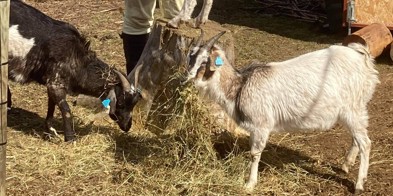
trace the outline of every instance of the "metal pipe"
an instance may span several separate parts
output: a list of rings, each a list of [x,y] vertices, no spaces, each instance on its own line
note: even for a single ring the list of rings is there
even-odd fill
[[[356,22],[355,13],[355,1],[353,0],[349,0],[347,4],[347,15],[348,31],[348,35],[352,34],[351,33],[351,24],[354,22]]]

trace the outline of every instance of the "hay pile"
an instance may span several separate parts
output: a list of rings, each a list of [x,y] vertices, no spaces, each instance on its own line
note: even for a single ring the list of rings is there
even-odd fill
[[[26,134],[16,130],[9,133],[7,176],[7,183],[8,189],[12,194],[21,195],[31,194],[36,195],[96,195],[133,195],[137,194],[148,195],[157,194],[161,195],[174,194],[184,194],[197,195],[203,193],[214,193],[227,186],[242,186],[243,175],[239,175],[245,172],[247,163],[234,155],[239,153],[239,150],[234,148],[235,138],[228,145],[222,139],[211,133],[220,127],[209,121],[206,107],[202,105],[194,91],[187,88],[181,95],[179,107],[184,112],[172,119],[170,130],[158,135],[153,134],[147,130],[138,118],[144,118],[141,107],[133,114],[137,117],[131,133],[127,134],[119,131],[114,123],[104,118],[91,124],[86,118],[85,122],[80,116],[89,112],[85,108],[74,106],[73,110],[76,117],[76,126],[85,130],[79,131],[79,138],[76,144],[63,143],[63,138],[51,136],[42,141],[42,134]],[[231,176],[234,170],[237,177]]]

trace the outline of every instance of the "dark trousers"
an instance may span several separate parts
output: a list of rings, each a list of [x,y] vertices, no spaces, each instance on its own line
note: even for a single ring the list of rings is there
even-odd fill
[[[123,40],[123,45],[124,53],[126,61],[126,67],[127,75],[134,69],[142,53],[148,39],[149,35],[150,34],[135,35],[131,35],[123,33],[122,32],[121,37]]]

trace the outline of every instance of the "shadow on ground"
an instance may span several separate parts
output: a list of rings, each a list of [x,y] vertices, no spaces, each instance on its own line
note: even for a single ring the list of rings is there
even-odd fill
[[[316,21],[314,23],[301,21],[294,18],[268,14],[264,14],[263,12],[256,12],[255,10],[259,5],[255,1],[239,0],[222,0],[214,3],[209,18],[214,21],[218,22],[221,24],[228,24],[241,26],[245,26],[289,38],[311,42],[315,42],[319,43],[328,44],[341,43],[346,34],[346,29],[342,28],[342,30],[336,33],[330,33],[323,29],[320,22]]]
[[[50,140],[50,138],[54,137],[53,132],[47,131],[45,124],[45,118],[41,117],[36,113],[20,108],[12,108],[12,110],[8,111],[7,120],[8,127],[9,127],[17,131],[20,131],[27,135],[36,136],[45,140]],[[82,137],[89,134],[91,132],[92,124],[82,125],[83,124],[74,123],[74,127],[77,137]],[[53,125],[56,129],[62,139],[63,139],[63,133],[62,129],[63,125],[61,118],[54,118]],[[75,122],[75,117],[74,120]]]
[[[259,166],[259,172],[273,168],[280,170],[286,170],[289,164],[293,164],[305,170],[308,174],[324,180],[333,181],[340,185],[345,186],[349,192],[354,193],[355,190],[353,181],[349,180],[339,167],[330,165],[332,163],[323,163],[299,152],[286,147],[268,143],[263,153]],[[166,142],[180,142],[173,138],[165,138],[155,137],[149,138],[132,136],[124,134],[119,135],[117,134],[112,137],[116,143],[115,148],[115,157],[116,161],[123,164],[128,163],[139,164],[144,165],[149,157],[154,156],[172,156],[167,152],[162,152],[163,146],[169,144]],[[224,134],[223,137],[213,138],[214,142],[213,146],[216,153],[217,159],[224,161],[232,154],[238,156],[242,154],[248,154],[249,148],[248,142],[248,137],[235,137]],[[113,175],[113,180],[117,182],[121,181],[125,176],[129,176],[130,171],[125,168],[124,170],[115,172]],[[320,166],[321,164],[331,168],[332,172],[323,171]],[[313,165],[320,165],[314,167]]]

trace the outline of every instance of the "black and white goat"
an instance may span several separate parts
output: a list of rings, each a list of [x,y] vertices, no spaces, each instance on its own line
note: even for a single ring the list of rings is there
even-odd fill
[[[314,130],[326,130],[331,128],[336,122],[340,122],[349,129],[353,139],[342,168],[346,173],[353,164],[360,151],[360,166],[356,186],[356,191],[363,191],[369,165],[369,157],[371,146],[371,142],[367,134],[368,120],[367,104],[371,99],[376,86],[379,82],[378,73],[374,68],[373,58],[369,54],[367,47],[359,44],[351,44],[347,47],[343,46],[334,46],[306,54],[286,61],[263,64],[254,63],[241,70],[237,70],[229,63],[223,50],[214,43],[224,34],[220,33],[212,38],[204,45],[200,45],[202,34],[196,45],[190,50],[188,80],[193,79],[195,86],[220,105],[241,127],[250,132],[250,140],[252,161],[250,175],[245,187],[251,191],[257,183],[258,165],[263,150],[271,133],[279,131]]]
[[[124,75],[115,69],[110,67],[98,58],[95,53],[89,47],[89,42],[78,31],[75,27],[67,23],[53,19],[31,6],[26,4],[19,0],[11,0],[10,9],[9,50],[9,78],[14,81],[22,84],[34,81],[46,86],[48,95],[48,108],[46,120],[46,125],[49,130],[54,130],[51,124],[56,104],[59,108],[63,117],[65,141],[71,141],[75,139],[75,133],[73,129],[72,117],[69,105],[66,101],[66,94],[84,94],[111,100],[110,105],[110,117],[117,122],[119,126],[124,132],[130,129],[132,121],[130,113],[140,96],[134,89]]]
[[[185,0],[183,4],[182,8],[179,14],[168,22],[168,26],[175,28],[178,28],[180,22],[188,22],[191,20],[191,16],[197,3],[197,0]],[[191,21],[193,26],[197,28],[201,25],[205,23],[208,19],[209,14],[212,7],[213,1],[214,0],[204,0],[202,8],[197,17]]]

